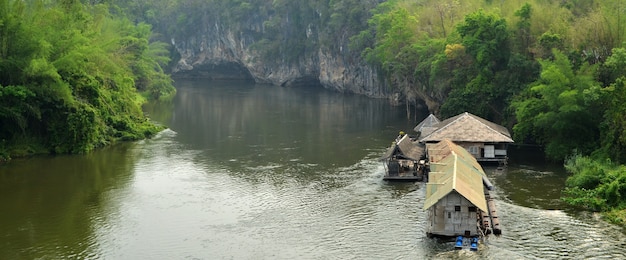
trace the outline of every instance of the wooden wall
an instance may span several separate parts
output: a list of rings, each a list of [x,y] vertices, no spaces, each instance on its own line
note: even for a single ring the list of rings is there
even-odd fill
[[[453,191],[443,198],[428,210],[428,220],[429,224],[428,229],[429,234],[441,236],[451,236],[466,235],[468,230],[470,236],[474,236],[478,235],[477,226],[477,222],[476,207],[469,201],[455,191]],[[474,212],[470,212],[470,207],[474,207]]]

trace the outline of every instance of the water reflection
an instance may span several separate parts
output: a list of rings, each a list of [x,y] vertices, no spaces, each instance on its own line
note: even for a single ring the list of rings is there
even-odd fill
[[[103,202],[108,199],[102,195],[109,190],[124,187],[129,181],[134,157],[128,151],[132,148],[133,144],[123,144],[82,156],[68,156],[42,157],[14,160],[10,164],[0,166],[0,203],[3,209],[0,215],[0,233],[2,237],[0,245],[0,259],[30,259],[45,258],[60,259],[70,256],[78,258],[90,258],[99,255],[98,241],[94,233],[94,223],[106,221],[107,212],[103,212]]]
[[[572,212],[558,200],[559,191],[566,177],[565,173],[533,158],[533,153],[516,157],[504,172],[493,168],[486,170],[496,186],[495,196],[505,235],[491,238],[476,253],[454,250],[451,244],[429,239],[425,236],[424,186],[419,183],[389,183],[382,181],[384,169],[379,159],[399,130],[412,129],[414,122],[408,122],[402,108],[391,107],[384,101],[326,92],[318,89],[291,89],[254,85],[197,82],[179,82],[178,95],[172,102],[149,108],[150,117],[172,127],[152,139],[102,150],[90,155],[40,158],[18,161],[0,167],[0,201],[8,214],[0,214],[0,259],[28,258],[183,259],[490,259],[624,258],[625,235],[592,214]]]
[[[272,164],[294,163],[339,166],[347,166],[359,161],[367,152],[368,148],[379,147],[381,143],[387,145],[398,132],[398,122],[405,122],[400,130],[412,129],[412,123],[400,119],[404,116],[401,109],[391,107],[386,100],[373,100],[365,97],[344,95],[320,89],[300,88],[296,89],[259,85],[240,85],[229,83],[212,83],[210,92],[205,90],[207,86],[193,82],[179,82],[179,92],[176,98],[176,107],[169,125],[173,130],[180,133],[179,141],[189,144],[189,148],[206,150],[210,155],[231,162],[233,166],[238,164],[250,166],[258,162],[266,162],[263,167],[272,167]]]
[[[551,162],[545,161],[542,151],[539,147],[519,145],[510,147],[509,152],[510,158],[508,166],[501,170],[496,167],[484,167],[486,171],[503,196],[503,199],[521,206],[542,209],[567,209],[570,207],[561,200],[561,193],[568,175],[565,171],[562,163]]]

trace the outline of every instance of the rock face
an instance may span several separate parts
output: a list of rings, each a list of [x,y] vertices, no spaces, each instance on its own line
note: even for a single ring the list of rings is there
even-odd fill
[[[171,39],[173,45],[180,56],[180,58],[172,69],[173,77],[194,78],[227,79],[248,79],[257,82],[285,86],[305,85],[320,86],[342,92],[355,93],[380,98],[394,96],[385,85],[374,68],[364,63],[357,54],[351,54],[346,51],[348,43],[344,42],[337,44],[337,49],[333,49],[318,47],[303,52],[297,60],[285,61],[281,57],[271,58],[263,58],[252,45],[261,40],[259,36],[262,32],[262,23],[248,25],[244,30],[234,31],[215,22],[204,26],[193,35],[178,39]],[[307,31],[307,41],[319,42],[319,37],[314,31]]]

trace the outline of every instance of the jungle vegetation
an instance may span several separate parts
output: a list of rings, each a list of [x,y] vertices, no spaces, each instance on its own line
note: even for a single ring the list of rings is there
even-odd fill
[[[122,15],[110,12],[115,6],[102,3],[85,3],[75,0],[0,0],[0,159],[5,160],[13,156],[21,156],[40,153],[84,153],[119,140],[134,140],[149,137],[162,128],[147,120],[141,109],[141,104],[149,99],[163,99],[173,96],[175,91],[170,78],[162,69],[169,60],[169,52],[164,44],[151,40],[151,25],[144,23],[135,24]]]
[[[254,46],[261,56],[282,62],[293,62],[322,48],[333,51],[338,55],[351,55],[376,67],[391,88],[403,94],[407,103],[425,103],[432,112],[443,118],[467,111],[513,129],[516,142],[542,145],[549,160],[566,162],[566,169],[572,173],[564,193],[565,200],[575,205],[608,212],[609,219],[617,223],[626,221],[626,172],[622,166],[626,161],[626,4],[623,0],[388,0],[162,0],[44,1],[22,1],[0,0],[0,125],[0,153],[16,143],[36,143],[57,152],[75,152],[86,151],[118,139],[138,138],[154,132],[141,113],[138,91],[151,93],[152,98],[171,94],[169,79],[159,70],[167,62],[164,45],[150,41],[150,24],[161,40],[191,37],[204,25],[215,26],[250,36],[256,40]]]

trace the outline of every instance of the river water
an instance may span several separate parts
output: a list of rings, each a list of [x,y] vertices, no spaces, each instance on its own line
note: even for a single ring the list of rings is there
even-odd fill
[[[454,250],[452,244],[427,238],[425,233],[424,186],[419,183],[389,183],[382,180],[384,169],[379,159],[400,130],[409,131],[425,114],[421,113],[408,120],[404,107],[391,107],[386,101],[310,88],[285,88],[237,82],[177,81],[178,94],[171,103],[149,105],[146,109],[152,119],[170,127],[152,139],[116,145],[87,155],[39,157],[15,160],[0,167],[0,259],[468,259],[626,259],[626,236],[623,231],[602,221],[595,214],[570,208],[558,200],[566,175],[561,167],[544,163],[537,152],[523,148],[511,149],[511,164],[503,172],[489,166],[486,170],[496,188],[496,201],[503,228],[503,236],[488,238],[476,252]]]

